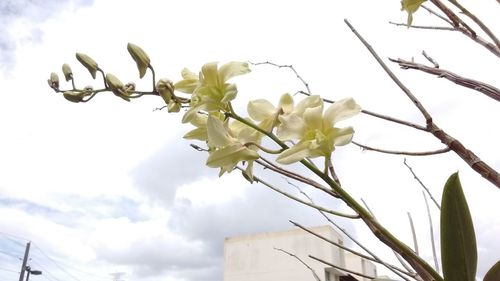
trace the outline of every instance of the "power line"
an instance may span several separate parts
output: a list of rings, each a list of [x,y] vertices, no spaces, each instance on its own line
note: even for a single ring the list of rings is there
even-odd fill
[[[12,270],[8,269],[0,268],[0,270],[13,273],[18,274],[19,274],[19,271]]]
[[[40,276],[44,276],[47,279],[51,281],[61,281],[61,280],[57,278],[44,267],[40,265],[41,264],[33,260],[32,260],[29,262],[35,264],[37,268],[42,270],[42,275]],[[50,275],[50,279],[49,277]]]
[[[33,243],[36,248],[48,259],[62,271],[66,273],[68,276],[77,281],[82,281],[71,274],[65,269],[61,266],[53,259],[44,252],[39,246],[34,243]]]
[[[0,250],[0,254],[1,253],[8,256],[12,257],[16,259],[21,259],[20,257],[16,256],[4,251]]]

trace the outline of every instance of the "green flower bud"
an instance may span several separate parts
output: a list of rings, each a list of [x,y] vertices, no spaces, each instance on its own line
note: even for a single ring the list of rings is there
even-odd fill
[[[56,90],[59,89],[59,78],[57,74],[58,73],[52,72],[50,76],[50,79],[48,79],[48,83],[50,87]]]
[[[65,77],[65,80],[68,81],[72,79],[73,77],[72,71],[70,66],[69,65],[65,63],[64,65],[63,63],[62,70]]]
[[[105,77],[108,85],[111,91],[116,95],[122,98],[127,101],[130,101],[130,99],[124,85],[117,77],[112,74],[107,73]]]
[[[82,53],[76,53],[76,57],[79,62],[88,69],[88,70],[94,79],[96,78],[96,73],[98,69],[98,65],[93,59],[86,55]]]
[[[173,84],[170,80],[166,79],[161,79],[157,82],[156,87],[156,89],[167,105],[168,105],[171,100],[173,95],[174,95],[174,88]]]
[[[77,91],[65,91],[63,94],[64,98],[69,101],[72,102],[77,103],[81,102],[84,96],[85,96],[85,92]]]
[[[143,49],[136,45],[128,42],[127,49],[134,60],[136,62],[139,73],[140,78],[143,78],[146,72],[146,71],[150,64],[150,59]]]
[[[178,102],[174,100],[170,100],[167,107],[169,113],[175,112],[179,112],[181,108],[181,103]]]

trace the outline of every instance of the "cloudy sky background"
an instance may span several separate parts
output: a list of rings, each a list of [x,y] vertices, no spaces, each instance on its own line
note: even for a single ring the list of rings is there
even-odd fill
[[[83,52],[93,57],[106,72],[114,73],[123,81],[136,81],[139,87],[150,89],[150,75],[140,82],[134,64],[126,50],[127,42],[137,43],[148,52],[158,76],[178,80],[183,66],[197,71],[204,62],[237,60],[266,61],[294,65],[315,93],[334,100],[352,96],[366,109],[423,124],[421,116],[395,85],[390,81],[342,21],[347,17],[383,57],[398,57],[425,62],[420,53],[424,49],[446,69],[493,84],[498,84],[499,67],[495,57],[457,33],[410,30],[389,25],[388,21],[405,21],[406,15],[400,11],[399,1],[344,1],[333,4],[328,1],[106,1],[76,0],[34,1],[1,1],[0,6],[0,175],[0,280],[17,280],[25,242],[34,241],[31,264],[45,273],[36,280],[110,280],[110,272],[126,272],[124,280],[222,280],[223,237],[259,232],[290,229],[289,218],[309,226],[326,224],[316,212],[292,202],[260,185],[250,185],[236,173],[218,179],[217,171],[204,167],[206,155],[195,151],[180,137],[191,128],[180,124],[180,116],[152,110],[162,105],[160,99],[147,97],[127,103],[111,95],[103,95],[86,104],[71,104],[48,88],[46,81],[51,71],[59,71],[64,62],[71,64],[78,86],[99,85],[75,59],[74,52]],[[383,223],[408,243],[412,242],[406,212],[413,214],[423,256],[432,262],[424,201],[418,184],[403,164],[403,157],[361,151],[352,145],[336,151],[334,162],[344,186],[357,198],[362,197]],[[438,125],[461,141],[495,169],[500,169],[497,145],[500,137],[494,121],[500,118],[498,104],[478,93],[417,72],[400,70],[390,65],[429,109]],[[446,177],[459,170],[475,223],[478,243],[480,277],[500,256],[499,192],[496,188],[476,174],[452,153],[424,158],[408,158],[408,162],[439,199]],[[382,148],[421,151],[442,148],[438,140],[416,131],[364,116],[349,121],[356,129],[355,139],[365,144]],[[276,103],[282,93],[303,90],[303,86],[289,70],[257,65],[252,73],[236,79],[240,93],[236,106],[243,111],[249,98],[266,98]],[[393,255],[379,244],[361,223],[335,219],[367,245],[393,262]],[[494,1],[462,1],[492,27],[498,27],[498,4]],[[342,204],[310,191],[316,199],[332,208],[345,209]],[[418,24],[440,23],[420,10],[415,17]],[[295,193],[282,179],[260,171],[278,185]],[[439,218],[433,209],[434,223]]]

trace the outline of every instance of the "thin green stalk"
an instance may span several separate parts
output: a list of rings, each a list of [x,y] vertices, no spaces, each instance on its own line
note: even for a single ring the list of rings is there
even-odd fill
[[[303,165],[319,177],[333,189],[342,199],[345,203],[357,213],[358,213],[365,223],[375,235],[377,237],[384,243],[392,249],[396,251],[411,264],[414,269],[420,274],[422,278],[432,280],[432,279],[442,281],[443,279],[430,265],[421,258],[411,249],[397,238],[385,228],[364,208],[347,192],[337,183],[331,178],[305,159],[300,161]],[[262,133],[270,138],[283,148],[287,149],[288,147],[285,143],[278,139],[277,136],[267,131],[237,115],[230,106],[230,112],[225,113],[227,116],[239,121],[248,126]]]

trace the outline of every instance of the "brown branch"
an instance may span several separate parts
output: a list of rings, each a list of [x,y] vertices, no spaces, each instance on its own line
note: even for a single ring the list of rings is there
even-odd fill
[[[500,48],[489,42],[488,42],[480,36],[471,34],[467,29],[462,26],[455,26],[453,22],[446,18],[429,8],[424,5],[420,6],[425,9],[430,13],[441,19],[449,24],[455,28],[455,30],[460,32],[468,37],[480,45],[484,47],[494,54],[498,57],[500,57]]]
[[[433,151],[415,152],[399,151],[380,149],[364,145],[354,141],[351,142],[364,150],[373,151],[388,154],[398,155],[419,156],[427,156],[440,154],[448,152],[451,150],[449,147]]]
[[[419,29],[436,30],[455,31],[456,31],[456,29],[452,27],[431,26],[410,25],[409,26],[405,23],[397,23],[390,21],[388,23],[396,26],[403,26],[408,28]]]
[[[439,68],[439,65],[436,60],[435,60],[426,53],[424,49],[422,52],[422,54],[427,60],[433,64],[435,68]]]
[[[401,59],[394,59],[388,58],[393,62],[398,64],[403,69],[413,69],[421,71],[427,73],[435,75],[439,78],[444,78],[455,83],[464,87],[472,89],[482,93],[491,98],[499,102],[500,102],[500,89],[486,83],[472,79],[464,77],[447,70],[441,69],[435,67],[431,67],[421,64],[408,61]]]
[[[421,7],[428,11],[431,14],[439,18],[444,21],[453,26],[453,22],[449,20],[449,19],[441,15],[435,11],[425,5],[421,5]]]
[[[494,42],[496,46],[500,48],[500,41],[488,27],[478,18],[467,9],[463,6],[457,1],[453,1],[449,1],[459,9],[460,9],[462,13],[466,15],[468,17],[482,29],[490,38]]]
[[[310,270],[314,277],[316,281],[321,281],[321,280],[313,268],[312,268],[306,263],[296,255],[286,251],[280,248],[278,248],[274,247],[275,250],[280,251],[293,257],[296,259],[306,267]]]
[[[432,122],[428,123],[428,128],[431,133],[443,143],[449,147],[459,156],[474,170],[493,184],[498,188],[500,188],[500,174],[495,170],[483,161],[470,150],[465,147],[461,142],[454,138],[449,135]]]
[[[258,159],[254,161],[264,167],[280,174],[287,177],[298,181],[314,187],[328,194],[337,198],[339,198],[338,194],[337,194],[332,190],[311,179],[304,177],[303,176],[278,166],[270,161],[262,157]]]
[[[305,201],[292,195],[277,188],[265,181],[258,177],[254,175],[253,180],[260,183],[273,190],[295,201],[315,209],[321,212],[329,213],[330,214],[351,219],[356,219],[360,218],[360,216],[356,214],[357,215],[346,214],[327,209],[321,206],[311,203]],[[238,166],[236,168],[241,171],[243,172],[246,170]]]
[[[423,126],[410,122],[402,120],[388,116],[373,112],[368,110],[363,109],[362,108],[361,113],[375,117],[381,119],[399,124],[411,127],[419,130],[426,131],[428,130]],[[322,99],[323,101],[329,103],[334,103],[335,101],[329,99],[323,98]],[[298,94],[302,94],[308,96],[310,95],[306,92],[300,91],[296,93]]]
[[[422,114],[427,122],[432,119],[430,115],[425,108],[411,92],[395,75],[382,60],[371,46],[357,31],[347,20],[343,21],[348,25],[351,30],[369,51],[379,64],[390,77],[407,96],[413,103]]]
[[[430,191],[424,184],[416,174],[413,170],[411,166],[406,162],[406,157],[403,162],[404,164],[409,170],[412,174],[414,178],[421,186],[427,193],[431,199],[435,204],[440,211],[441,208],[439,204]]]
[[[435,244],[434,237],[433,224],[429,206],[427,198],[423,190],[422,193],[425,203],[428,216],[429,226],[430,236],[431,240],[431,244],[433,255],[434,262],[436,271],[440,271],[439,265],[437,257]]]
[[[381,260],[361,253],[351,249],[330,239],[326,237],[316,233],[297,223],[292,221],[290,221],[292,224],[313,235],[335,246],[339,247],[339,248],[352,253],[355,255],[373,262],[381,264],[387,267],[392,271],[397,271],[410,277],[415,278],[415,274],[412,274],[396,266],[382,262]]]
[[[469,150],[457,140],[446,133],[434,123],[431,116],[420,102],[411,92],[395,75],[381,59],[371,46],[354,28],[347,20],[344,20],[351,30],[365,46],[372,55],[389,76],[403,91],[406,95],[419,110],[425,118],[427,126],[427,131],[431,133],[443,143],[446,145],[464,160],[470,167],[492,183],[498,188],[500,188],[500,174],[494,169],[483,161],[471,151]]]
[[[431,0],[432,3],[440,10],[452,21],[455,28],[460,28],[458,27],[463,26],[473,37],[477,37],[477,35],[475,31],[470,27],[461,19],[450,9],[439,0]]]
[[[311,91],[310,90],[309,85],[295,69],[292,65],[282,65],[267,61],[265,62],[261,62],[257,63],[249,62],[251,64],[256,66],[259,65],[271,65],[280,68],[288,68],[292,70],[296,76],[302,83],[305,87],[307,91],[308,94],[311,95]]]
[[[407,214],[409,221],[410,227],[412,234],[414,245],[414,249],[417,255],[419,255],[418,242],[417,240],[415,228],[412,217],[410,212],[407,212]]]
[[[320,258],[314,257],[316,256],[309,255],[309,257],[315,260],[330,266],[345,272],[347,272],[361,277],[371,279],[375,279],[375,277],[374,276],[370,276],[347,269],[336,265],[326,261]]]

